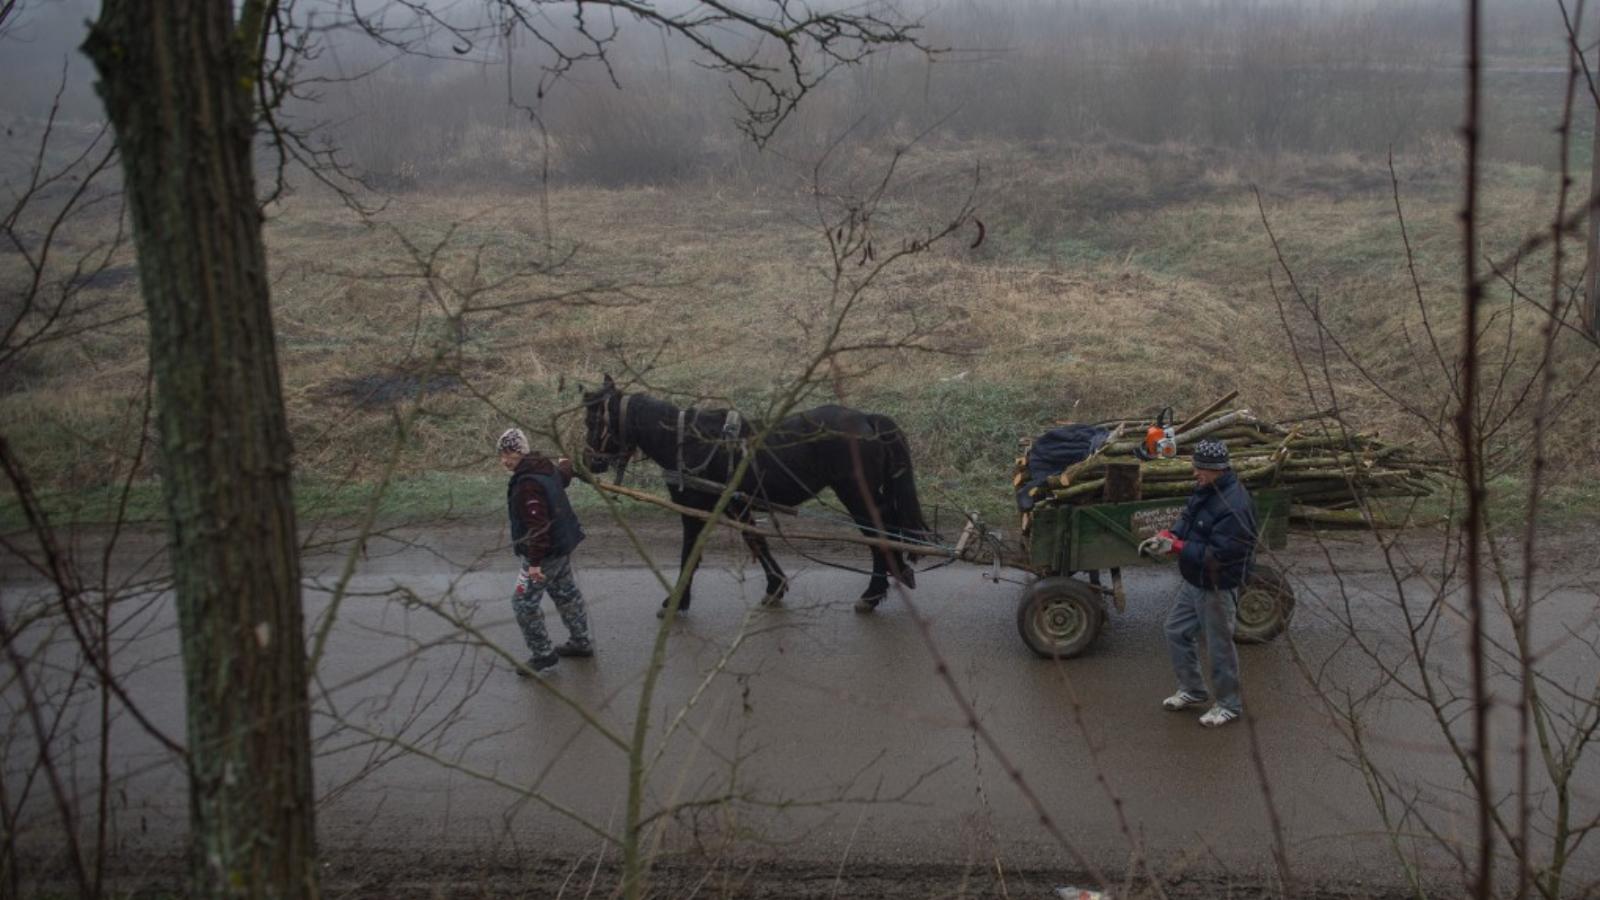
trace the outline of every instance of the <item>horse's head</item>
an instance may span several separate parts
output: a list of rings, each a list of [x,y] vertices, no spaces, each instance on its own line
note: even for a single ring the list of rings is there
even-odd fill
[[[625,415],[627,405],[625,397],[608,373],[597,391],[584,391],[582,396],[585,410],[585,465],[594,473],[603,473],[615,465],[615,482],[620,484],[625,469],[636,448],[627,441]]]

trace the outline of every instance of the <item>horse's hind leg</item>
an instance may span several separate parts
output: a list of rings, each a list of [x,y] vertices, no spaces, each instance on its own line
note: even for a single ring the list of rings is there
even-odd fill
[[[854,605],[856,611],[862,613],[872,613],[886,598],[888,588],[887,565],[884,553],[877,549],[872,549],[872,573],[867,587]],[[876,537],[871,527],[862,527],[863,534],[868,537]]]
[[[868,586],[855,604],[855,611],[863,613],[873,612],[885,598],[888,590],[888,575],[891,563],[887,553],[879,548],[874,547],[870,550],[872,562],[872,571]],[[836,487],[835,492],[850,513],[863,535],[869,538],[882,537],[874,525],[873,509],[858,491],[851,489],[841,490]]]

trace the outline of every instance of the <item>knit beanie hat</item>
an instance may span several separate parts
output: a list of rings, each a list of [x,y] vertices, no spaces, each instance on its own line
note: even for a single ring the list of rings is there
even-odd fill
[[[514,453],[526,455],[530,452],[530,444],[527,437],[521,429],[514,427],[505,431],[498,440],[498,449],[500,453]]]
[[[1230,466],[1228,447],[1220,440],[1202,440],[1196,446],[1192,455],[1192,466],[1197,469],[1218,470],[1227,470]]]

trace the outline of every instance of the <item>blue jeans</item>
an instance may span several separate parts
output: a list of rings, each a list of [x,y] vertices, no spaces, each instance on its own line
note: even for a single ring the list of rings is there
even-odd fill
[[[1208,590],[1183,582],[1165,622],[1170,657],[1181,690],[1199,697],[1213,696],[1217,705],[1236,713],[1242,711],[1238,660],[1233,638],[1238,593],[1236,589]],[[1214,693],[1208,692],[1201,676],[1196,645],[1199,639],[1204,641],[1209,659]]]
[[[513,610],[528,647],[536,659],[548,658],[554,651],[546,629],[540,601],[547,590],[574,644],[589,646],[592,640],[583,599],[575,583],[570,556],[548,557],[541,564],[542,581],[532,583],[527,577],[525,569],[520,570],[512,601]]]

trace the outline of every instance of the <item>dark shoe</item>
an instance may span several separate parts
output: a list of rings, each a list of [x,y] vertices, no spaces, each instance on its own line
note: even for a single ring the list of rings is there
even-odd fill
[[[563,657],[587,658],[594,656],[594,649],[591,642],[578,642],[570,640],[555,647],[556,656]]]
[[[884,599],[884,595],[873,597],[861,597],[854,603],[854,608],[857,613],[865,614],[874,612],[878,606]]]
[[[542,678],[553,673],[559,661],[558,653],[553,653],[543,657],[531,657],[521,666],[517,667],[516,671],[519,677],[527,678],[531,677]]]

